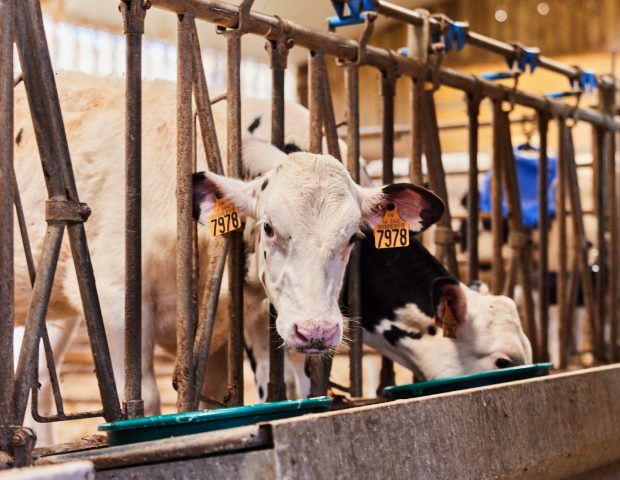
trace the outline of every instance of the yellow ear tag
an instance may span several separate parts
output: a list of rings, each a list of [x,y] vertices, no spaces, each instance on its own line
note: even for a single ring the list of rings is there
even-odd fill
[[[409,246],[409,225],[398,215],[398,211],[395,204],[389,203],[383,219],[374,229],[375,248],[379,249],[405,247]]]
[[[455,316],[446,299],[442,299],[442,303],[443,315],[443,319],[441,319],[435,314],[435,324],[443,329],[443,336],[447,338],[457,338],[457,333],[458,323]]]
[[[236,230],[241,227],[241,218],[237,206],[230,202],[224,199],[217,199],[215,205],[213,212],[209,216],[208,220],[209,224],[209,230],[212,236],[217,236]]]

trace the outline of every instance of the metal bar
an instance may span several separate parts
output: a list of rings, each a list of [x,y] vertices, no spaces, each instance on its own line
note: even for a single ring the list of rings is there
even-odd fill
[[[40,5],[36,0],[19,1],[16,17],[16,34],[18,51],[39,150],[46,178],[49,197],[65,198],[79,203],[59,102],[44,29]],[[121,418],[121,414],[99,302],[83,224],[68,224],[68,233],[82,301],[96,373],[106,420],[111,421]],[[32,377],[17,378],[18,383],[28,382]],[[33,305],[40,301],[39,297],[33,296]],[[38,334],[25,332],[25,336]]]
[[[583,220],[583,214],[581,206],[581,196],[578,181],[575,159],[575,154],[571,129],[563,122],[564,137],[566,144],[566,180],[568,184],[571,209],[571,215],[576,245],[576,254],[578,258],[581,277],[585,308],[590,324],[590,330],[594,338],[602,340],[602,334],[596,329],[601,327],[601,323],[599,318],[597,323],[597,316],[607,314],[604,312],[600,313],[596,310],[594,288],[591,276],[589,275],[588,252],[588,247]],[[595,348],[601,355],[596,358],[602,359],[602,344],[598,350],[595,339]],[[566,332],[568,340],[570,337],[570,332]]]
[[[442,68],[439,76],[440,84],[468,92],[480,90],[483,95],[492,99],[503,100],[509,90],[516,103],[533,109],[547,111],[554,115],[566,115],[574,113],[576,119],[608,128],[620,130],[620,122],[593,109],[576,109],[572,106],[538,95],[527,93],[504,86],[464,73],[447,68]],[[297,46],[316,51],[320,50],[329,55],[354,62],[357,58],[358,50],[358,43],[331,33],[311,29],[289,21],[284,21],[287,36],[293,40]],[[238,23],[238,12],[234,6],[218,0],[152,0],[153,6],[179,13],[193,10],[198,18],[227,27],[235,27]],[[398,74],[418,77],[422,80],[431,79],[432,69],[413,59],[404,57],[392,51],[376,47],[368,46],[365,50],[364,63],[383,70],[396,67]],[[253,12],[248,15],[244,25],[245,32],[265,36],[270,30],[282,28],[282,18]]]
[[[422,168],[423,136],[423,124],[422,105],[421,105],[423,90],[423,82],[417,79],[412,79],[411,84],[411,121],[410,132],[413,132],[410,139],[411,145],[411,153],[409,175],[411,182],[418,185],[423,185],[424,181]],[[393,131],[397,132],[396,125]]]
[[[177,58],[177,231],[176,254],[176,294],[177,353],[175,372],[178,393],[177,404],[178,411],[186,411],[190,409],[196,386],[191,373],[193,345],[196,328],[193,312],[193,293],[192,276],[193,272],[192,197],[192,85],[193,73],[193,50],[194,46],[191,27],[192,14],[179,15],[178,23]]]
[[[504,266],[502,252],[503,238],[502,193],[502,186],[501,181],[503,168],[502,163],[503,158],[502,153],[501,129],[502,101],[493,101],[493,148],[492,165],[491,188],[491,212],[492,224],[493,256],[491,289],[494,294],[500,294],[504,281]]]
[[[348,266],[348,291],[349,335],[350,339],[349,362],[350,396],[355,397],[361,397],[363,385],[362,354],[362,328],[359,322],[361,315],[361,269],[360,246],[356,243],[352,250]],[[345,116],[347,124],[347,169],[353,180],[359,184],[360,180],[360,139],[359,130],[360,126],[359,109],[359,66],[355,64],[348,64],[344,66],[345,100]]]
[[[323,64],[321,68],[323,91],[323,104],[322,108],[323,114],[324,129],[328,153],[342,162],[342,156],[339,143],[337,128],[337,123],[335,117],[328,72],[325,62],[324,55],[320,60]]]
[[[201,302],[197,328],[193,348],[193,377],[195,386],[193,390],[193,398],[190,406],[192,410],[197,409],[199,404],[201,389],[205,381],[205,376],[219,299],[220,292],[229,245],[227,239],[219,237],[214,241],[217,242],[214,252],[210,258],[206,273],[206,280],[203,292],[203,298]]]
[[[442,163],[441,146],[437,124],[437,118],[433,92],[424,90],[422,100],[425,130],[424,135],[426,140],[424,146],[431,189],[442,199],[445,205],[444,213],[438,222],[435,232],[436,256],[441,262],[445,260],[449,271],[458,279],[459,274],[455,248],[455,236],[451,226],[451,216],[445,179],[446,175]]]
[[[596,290],[595,288],[597,315],[598,319],[597,338],[594,343],[596,350],[596,354],[597,358],[602,359],[604,355],[604,343],[605,319],[607,316],[606,306],[607,244],[605,237],[606,228],[607,221],[606,217],[607,211],[607,183],[606,179],[607,169],[607,151],[608,137],[607,132],[597,129],[596,133],[598,154],[594,157],[597,164],[595,171],[597,178],[597,188],[595,195],[595,199],[597,215],[597,242],[599,271],[597,275]]]
[[[273,40],[267,40],[267,47],[270,55],[270,64],[272,71],[271,137],[271,143],[283,151],[285,143],[285,125],[284,92],[285,72],[288,53],[287,40],[283,37]],[[267,388],[267,402],[285,400],[287,396],[285,383],[284,350],[282,346],[282,340],[277,331],[276,326],[277,313],[274,307],[270,304],[269,315],[269,380]]]
[[[24,213],[14,168],[12,168],[11,177],[13,192],[15,209],[21,236],[27,266],[31,284],[33,286],[36,275],[36,269],[32,252]]]
[[[518,48],[513,45],[503,42],[469,30],[465,33],[468,43],[488,51],[502,55],[507,59],[515,59],[518,53]],[[401,22],[420,27],[423,23],[423,18],[418,12],[381,0],[375,0],[375,5],[378,13]],[[539,55],[537,61],[537,66],[566,76],[572,79],[577,78],[580,72],[575,66],[568,66],[544,56]],[[432,17],[429,22],[431,31],[435,33],[440,33],[440,20]]]
[[[323,112],[323,101],[322,82],[324,65],[324,53],[320,51],[310,51],[308,63],[308,105],[310,113],[309,147],[309,151],[313,153],[322,153],[322,138]]]
[[[467,94],[467,104],[469,127],[469,141],[468,145],[469,149],[468,196],[467,208],[468,212],[467,235],[468,261],[468,284],[479,279],[479,257],[478,253],[479,203],[478,178],[478,120],[481,97],[474,94]]]
[[[548,132],[549,118],[544,112],[537,112],[538,128],[540,141],[539,150],[538,189],[538,200],[539,206],[538,210],[539,218],[538,231],[539,239],[538,243],[539,253],[539,282],[538,286],[539,304],[538,314],[541,328],[540,356],[540,360],[544,362],[549,361],[549,279],[548,250],[549,252],[548,235],[549,225],[547,179],[548,179]]]
[[[559,148],[557,166],[556,212],[558,224],[558,251],[560,253],[558,261],[557,284],[557,302],[559,325],[559,344],[560,348],[559,363],[559,368],[566,368],[568,364],[568,349],[566,340],[568,337],[566,311],[566,297],[567,259],[564,252],[567,252],[566,205],[568,165],[569,160],[568,155],[566,137],[567,133],[566,118],[558,117],[558,132],[559,136],[558,143]]]
[[[244,352],[243,305],[244,260],[243,234],[239,231],[229,233],[230,240],[228,262],[230,301],[230,327],[228,349],[228,377],[229,397],[226,403],[230,405],[243,405],[243,358]],[[240,71],[241,55],[241,32],[234,31],[227,34],[227,125],[228,147],[228,176],[239,178],[242,174],[241,113]]]
[[[120,7],[124,21],[124,32],[126,39],[126,62],[125,66],[126,88],[125,153],[126,192],[125,199],[125,337],[125,394],[124,407],[127,418],[136,418],[144,415],[144,403],[141,396],[142,360],[142,272],[141,249],[141,149],[142,131],[141,127],[142,93],[141,75],[142,57],[142,36],[144,29],[145,10],[143,0],[128,0],[120,2]]]
[[[511,138],[510,125],[507,112],[501,111],[500,131],[503,142],[503,177],[508,207],[510,214],[509,218],[512,254],[519,272],[523,291],[526,319],[526,333],[531,342],[535,362],[539,357],[538,329],[536,322],[532,293],[531,262],[531,239],[523,224],[523,220],[521,206],[516,167]]]
[[[11,454],[11,432],[9,428],[14,422],[13,390],[14,386],[13,338],[14,324],[14,259],[13,204],[16,187],[10,180],[14,177],[13,162],[14,105],[13,68],[14,5],[14,0],[0,0],[0,123],[3,127],[0,133],[0,386],[0,449]]]

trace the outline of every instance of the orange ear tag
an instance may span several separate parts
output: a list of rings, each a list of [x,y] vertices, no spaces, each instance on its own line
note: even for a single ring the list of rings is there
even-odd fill
[[[224,199],[217,199],[215,205],[213,212],[208,216],[209,228],[210,233],[213,237],[227,233],[236,230],[241,227],[241,218],[239,212],[238,207],[231,202]]]
[[[434,319],[435,321],[435,325],[443,329],[443,336],[447,338],[457,338],[457,331],[458,323],[455,316],[448,303],[446,299],[442,299],[442,303],[443,315],[443,319],[441,319],[436,315]]]
[[[383,219],[374,229],[375,248],[379,249],[405,247],[409,246],[409,225],[398,215],[398,211],[396,205],[389,203]]]

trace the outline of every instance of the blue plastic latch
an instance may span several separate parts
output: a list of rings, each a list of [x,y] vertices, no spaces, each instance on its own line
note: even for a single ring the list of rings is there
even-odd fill
[[[374,0],[332,0],[332,4],[337,16],[328,18],[328,26],[331,31],[339,27],[364,23],[365,19],[364,12],[375,11]],[[349,15],[345,15],[345,5],[347,5],[349,9]]]
[[[403,47],[398,50],[398,51],[400,55],[404,57],[408,57],[408,49],[407,47]]]
[[[583,70],[580,75],[578,79],[574,78],[571,78],[570,81],[571,87],[575,87],[575,82],[578,80],[578,85],[580,90],[584,92],[592,92],[596,89],[598,84],[596,75],[593,71],[589,70]]]
[[[460,53],[466,42],[466,34],[468,26],[467,22],[455,22],[446,24],[443,34],[439,33],[434,33],[430,36],[433,43],[438,43],[441,39],[442,34],[443,36],[443,41],[446,52],[449,52],[456,43],[456,51]]]
[[[525,72],[528,65],[531,73],[535,70],[538,64],[538,60],[539,50],[535,48],[530,48],[522,47],[520,50],[520,55],[517,60],[517,66],[520,71]],[[512,69],[514,64],[514,58],[508,58],[507,61],[508,67]]]
[[[484,80],[492,81],[505,79],[514,78],[515,76],[514,72],[494,72],[492,73],[482,73],[481,76]]]

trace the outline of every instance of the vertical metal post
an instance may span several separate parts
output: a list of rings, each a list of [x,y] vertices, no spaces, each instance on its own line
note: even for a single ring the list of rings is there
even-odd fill
[[[493,253],[492,276],[491,289],[494,294],[500,294],[504,283],[504,269],[502,253],[503,238],[502,193],[502,152],[501,129],[502,101],[493,101],[493,151],[491,185],[491,209],[492,225]]]
[[[557,295],[556,293],[559,323],[559,339],[560,351],[559,368],[566,368],[568,361],[568,349],[567,342],[568,334],[566,326],[567,325],[566,310],[566,295],[567,259],[564,252],[567,252],[566,211],[566,197],[567,191],[566,187],[567,181],[568,155],[566,141],[567,128],[566,123],[566,118],[558,117],[558,130],[559,136],[558,140],[559,150],[557,169],[556,210],[558,225],[558,250],[560,253],[558,265],[557,280]]]
[[[46,178],[48,196],[79,203],[56,87],[47,44],[40,5],[37,0],[26,0],[18,3],[15,21],[17,46],[36,137]],[[121,414],[97,292],[83,223],[68,223],[67,228],[92,352],[105,416],[109,422],[119,419]],[[39,346],[41,331],[39,322],[43,322],[49,294],[46,289],[51,287],[51,283],[42,282],[38,289],[40,274],[53,276],[54,265],[40,263],[34,290],[31,312],[26,327],[17,369],[14,402],[17,422],[22,420],[36,365],[31,360]],[[57,232],[65,227],[56,224],[49,227],[45,248],[53,249],[58,236]],[[53,255],[48,255],[46,261],[55,261]]]
[[[271,143],[279,149],[284,149],[285,139],[285,125],[284,92],[285,70],[287,66],[287,59],[288,53],[287,40],[283,37],[273,40],[267,40],[266,45],[270,55],[270,64],[272,71],[272,105],[271,128]],[[284,379],[284,351],[281,347],[282,341],[276,330],[277,313],[272,305],[270,305],[269,320],[269,379],[267,391],[267,402],[286,400],[286,387]]]
[[[125,394],[124,409],[128,418],[136,418],[144,415],[144,403],[141,397],[142,359],[142,331],[141,327],[142,313],[141,285],[142,281],[141,247],[141,90],[142,36],[144,32],[145,6],[142,0],[124,0],[120,5],[124,21],[124,31],[126,38],[126,104],[125,139],[126,179],[125,217],[126,232],[125,239]]]
[[[14,382],[13,347],[14,313],[14,298],[13,191],[11,180],[13,173],[13,110],[14,106],[13,79],[14,0],[0,0],[0,123],[3,127],[0,133],[0,386],[0,450],[10,451],[11,432],[9,427],[14,424],[13,392]]]
[[[394,154],[394,102],[396,75],[396,71],[381,71],[381,88],[380,92],[382,99],[382,183],[386,185],[394,182],[393,164]],[[392,360],[382,355],[379,390],[382,391],[386,386],[394,385],[395,381],[394,365]]]
[[[230,251],[228,262],[230,299],[230,327],[228,347],[228,387],[229,397],[227,403],[231,405],[243,405],[243,357],[244,353],[243,312],[244,255],[243,246],[243,234],[241,230],[229,233]],[[241,56],[241,32],[237,31],[227,32],[227,98],[228,176],[238,178],[242,176],[241,110],[240,74]]]
[[[540,140],[540,146],[538,176],[538,184],[539,222],[538,226],[539,234],[539,282],[538,286],[539,298],[539,316],[541,328],[540,357],[540,361],[549,361],[549,283],[548,260],[548,233],[549,227],[547,182],[548,174],[548,131],[549,117],[548,112],[538,111],[537,116],[538,128]]]
[[[603,360],[605,354],[604,350],[605,344],[605,319],[607,318],[606,297],[606,278],[608,274],[607,267],[607,244],[605,236],[607,220],[607,181],[606,177],[607,173],[608,132],[598,127],[595,134],[596,144],[596,155],[592,156],[597,164],[595,170],[595,174],[597,177],[597,188],[595,191],[595,199],[598,224],[597,227],[597,237],[598,259],[599,270],[596,276],[596,287],[595,291],[596,299],[597,324],[594,343],[595,355],[597,359]]]
[[[349,360],[350,396],[355,397],[361,397],[363,385],[362,360],[362,328],[359,322],[361,315],[361,268],[360,245],[356,243],[352,250],[348,266],[348,310],[350,318],[349,327],[350,345]],[[357,184],[360,180],[360,167],[359,163],[360,153],[359,118],[359,66],[355,64],[347,64],[344,71],[347,132],[347,157],[346,162],[348,172]]]
[[[177,75],[177,231],[176,254],[176,310],[177,332],[177,357],[175,371],[178,392],[177,405],[178,412],[190,410],[191,400],[194,396],[192,389],[195,388],[191,371],[192,349],[196,327],[193,312],[192,259],[193,255],[192,214],[192,83],[193,73],[193,38],[190,24],[194,14],[188,13],[178,16]]]
[[[479,257],[478,253],[479,203],[478,178],[478,143],[479,113],[481,97],[478,93],[467,93],[467,97],[469,148],[469,168],[468,177],[469,183],[467,209],[468,210],[467,237],[468,259],[468,275],[467,279],[468,283],[478,280],[479,274]]]
[[[322,81],[323,77],[322,68],[324,68],[323,56],[323,52],[317,51],[318,52],[310,51],[308,65],[309,69],[308,78],[309,82],[308,89],[308,102],[310,114],[309,149],[311,153],[322,153],[322,136],[323,114],[323,102]]]

